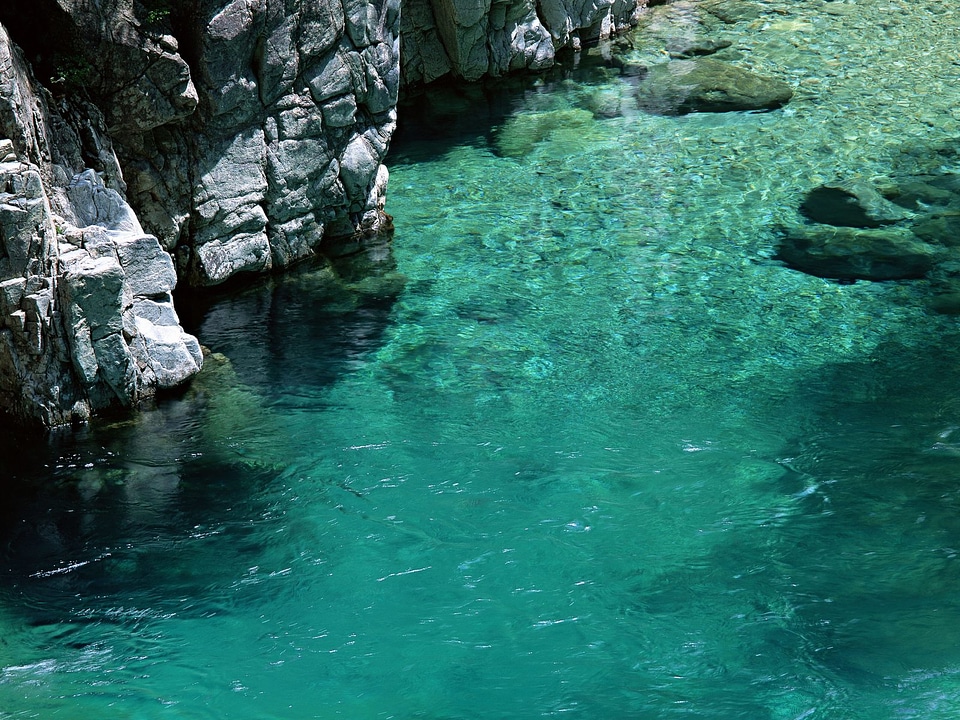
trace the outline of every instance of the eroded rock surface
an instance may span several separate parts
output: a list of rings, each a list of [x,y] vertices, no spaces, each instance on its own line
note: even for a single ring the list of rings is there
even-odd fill
[[[193,286],[216,285],[240,273],[264,273],[313,255],[323,238],[376,231],[388,220],[383,210],[387,175],[382,163],[395,127],[399,81],[399,0],[300,3],[293,0],[186,0],[182,2],[117,0],[100,3],[71,0],[13,0],[0,10],[0,18],[37,58],[52,85],[70,95],[88,96],[102,109],[106,128],[124,173],[87,162],[128,198],[144,225],[174,255],[180,276]],[[48,44],[31,27],[42,21],[53,27]]]
[[[403,40],[401,57],[404,82],[410,85],[427,83],[449,74],[459,78],[474,80],[484,76],[497,76],[520,69],[539,70],[553,65],[557,50],[567,47],[578,49],[585,43],[606,38],[636,23],[638,15],[647,4],[646,0],[451,0],[404,0],[401,32]]]
[[[86,419],[92,412],[113,406],[129,406],[163,388],[174,387],[198,371],[203,360],[197,340],[182,330],[170,295],[177,281],[171,256],[162,249],[156,237],[146,234],[121,192],[119,167],[103,129],[106,124],[93,106],[58,105],[37,84],[24,59],[0,25],[0,227],[0,408],[24,420],[50,426]],[[83,166],[87,158],[102,165],[101,174]]]

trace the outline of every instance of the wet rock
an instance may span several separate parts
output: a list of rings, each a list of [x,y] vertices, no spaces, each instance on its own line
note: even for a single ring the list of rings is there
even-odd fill
[[[943,175],[923,175],[892,181],[880,188],[883,195],[896,204],[911,210],[919,210],[925,207],[948,207],[955,206],[960,207],[960,176],[949,174]]]
[[[936,248],[922,241],[906,228],[865,229],[824,225],[791,228],[784,230],[778,247],[777,258],[793,268],[815,276],[836,279],[862,279],[875,281],[920,278],[932,269],[940,254]]]
[[[693,38],[672,38],[666,44],[666,50],[672,59],[688,59],[693,57],[710,55],[731,46],[731,41],[727,39]]]
[[[565,109],[545,112],[519,114],[511,117],[497,133],[495,143],[496,152],[503,157],[521,157],[531,152],[538,143],[546,139],[554,132],[563,128],[587,127],[594,121],[593,112],[581,109]]]
[[[813,222],[846,227],[873,228],[902,221],[910,217],[910,213],[888,200],[875,188],[865,181],[855,179],[820,186],[810,191],[801,205],[800,211]]]
[[[947,212],[932,214],[914,223],[910,228],[918,237],[926,242],[951,247],[960,247],[960,211]]]
[[[793,90],[786,82],[766,77],[713,58],[700,58],[692,60],[676,60],[652,66],[637,91],[638,105],[649,113],[670,115],[700,112],[756,111],[777,109],[790,101]]]

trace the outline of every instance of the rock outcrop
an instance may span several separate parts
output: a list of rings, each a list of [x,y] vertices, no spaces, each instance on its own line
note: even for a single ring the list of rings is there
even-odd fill
[[[193,286],[216,285],[241,273],[260,273],[284,267],[313,254],[324,238],[378,230],[389,221],[383,210],[387,173],[382,163],[395,126],[399,73],[399,0],[300,3],[293,0],[153,0],[144,3],[124,0],[96,3],[71,0],[16,0],[0,8],[0,19],[39,61],[51,82],[91,98],[101,109],[124,176],[117,183],[145,225],[175,257],[180,277]],[[55,19],[54,48],[37,38],[32,28],[47,18]]]
[[[551,65],[558,49],[609,36],[634,22],[647,0],[404,0],[404,68],[400,68],[401,0],[10,0],[0,4],[0,410],[50,425],[86,418],[90,413],[114,405],[126,406],[194,375],[203,361],[197,341],[182,330],[170,296],[177,281],[195,287],[214,286],[242,274],[267,273],[317,254],[328,240],[375,233],[391,227],[384,205],[388,173],[383,163],[395,126],[401,76],[414,85],[448,75],[468,80]]]
[[[0,25],[0,303],[0,407],[26,421],[49,426],[85,419],[94,411],[113,406],[129,406],[161,389],[175,386],[199,370],[202,359],[198,342],[181,328],[170,295],[177,281],[172,260],[154,236],[144,233],[137,218],[118,190],[106,186],[102,177],[83,165],[83,156],[96,156],[116,182],[120,172],[95,107],[61,106],[72,114],[68,120],[45,92],[39,89],[24,59]]]
[[[578,49],[585,43],[606,38],[633,25],[648,0],[404,0],[401,29],[402,45],[401,59],[403,82],[408,85],[428,83],[447,75],[473,81],[484,76],[497,76],[520,69],[539,70],[553,65],[557,51],[566,47]]]

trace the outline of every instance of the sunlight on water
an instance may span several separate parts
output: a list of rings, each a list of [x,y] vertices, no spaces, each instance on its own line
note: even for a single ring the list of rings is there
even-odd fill
[[[932,312],[933,281],[835,283],[788,269],[773,259],[777,225],[794,223],[805,191],[834,177],[928,171],[956,157],[941,150],[960,134],[948,64],[960,18],[932,3],[731,3],[744,15],[726,26],[688,2],[661,9],[614,62],[589,63],[498,94],[474,91],[469,117],[449,94],[418,98],[393,151],[389,205],[398,229],[394,241],[197,307],[195,331],[213,354],[191,389],[128,422],[102,424],[24,450],[6,434],[0,441],[13,498],[0,509],[0,718],[423,718],[433,720],[554,717],[789,720],[957,717],[960,707],[960,375],[956,317]],[[785,79],[798,89],[787,109],[763,114],[651,116],[632,105],[634,77],[617,69],[648,61],[664,24],[674,32],[727,34],[728,58]]]

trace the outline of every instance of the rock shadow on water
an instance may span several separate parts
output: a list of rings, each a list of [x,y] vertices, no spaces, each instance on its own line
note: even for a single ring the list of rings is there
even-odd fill
[[[670,618],[680,642],[694,633],[715,638],[732,633],[740,650],[720,659],[732,681],[765,678],[756,687],[773,698],[787,686],[825,698],[865,684],[901,693],[912,677],[952,672],[960,663],[960,604],[956,592],[960,579],[960,382],[954,370],[960,360],[956,335],[917,348],[889,342],[863,361],[826,367],[798,378],[791,393],[807,407],[803,435],[783,427],[784,445],[776,460],[784,469],[777,483],[784,506],[767,521],[746,524],[715,535],[716,544],[691,567],[678,567],[636,584],[635,612]],[[714,618],[712,631],[695,618]],[[868,711],[844,717],[873,717]]]
[[[635,107],[633,97],[628,97],[623,80],[629,73],[619,55],[625,48],[608,45],[603,48],[595,46],[578,53],[560,51],[554,68],[536,73],[523,73],[471,83],[443,80],[408,92],[400,101],[398,128],[393,138],[388,163],[394,165],[428,161],[464,145],[488,148],[496,155],[504,157],[520,157],[568,120],[574,120],[573,131],[587,119],[614,117]],[[514,136],[525,129],[533,131],[534,136],[526,140],[520,152],[515,141],[508,141],[504,150],[503,133]],[[510,127],[518,116],[521,127]],[[537,117],[533,119],[523,117],[529,113]]]
[[[392,322],[393,305],[406,286],[406,278],[397,271],[389,242],[351,243],[324,246],[326,257],[297,267],[291,272],[230,293],[204,294],[187,300],[194,311],[188,319],[206,347],[229,358],[240,382],[269,401],[285,396],[315,397],[344,374],[358,368],[381,346],[383,334]]]
[[[4,480],[5,500],[0,510],[0,603],[26,627],[56,626],[66,638],[91,622],[121,622],[125,619],[109,608],[139,608],[150,613],[179,612],[202,615],[210,586],[229,583],[262,549],[252,534],[252,519],[263,518],[269,509],[258,498],[276,476],[276,469],[233,462],[202,441],[203,413],[189,407],[190,399],[168,400],[137,422],[93,423],[82,429],[38,439],[5,435],[4,446],[14,441],[21,455]],[[175,598],[191,598],[190,608]]]
[[[100,419],[85,426],[40,437],[27,437],[0,426],[0,452],[5,457],[4,502],[0,507],[0,602],[21,629],[37,628],[36,642],[81,643],[97,636],[96,623],[137,623],[171,614],[203,618],[225,611],[224,602],[240,602],[264,591],[248,590],[240,595],[229,591],[248,570],[271,557],[269,538],[285,527],[275,506],[302,435],[272,404],[267,389],[279,383],[279,392],[316,394],[378,347],[393,305],[405,283],[394,267],[387,245],[339,248],[338,257],[259,286],[190,305],[209,345],[204,369],[185,390],[157,399],[155,406],[124,420]]]

